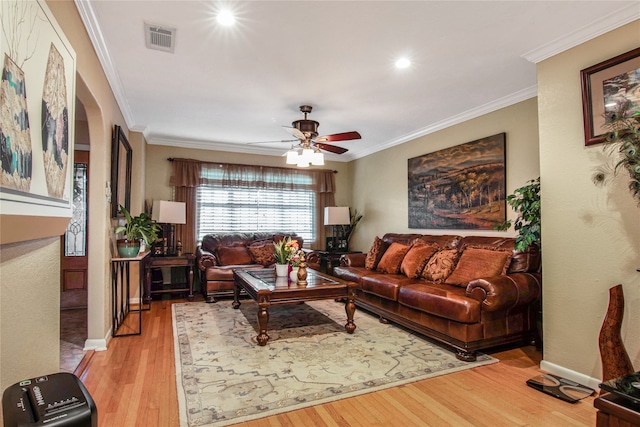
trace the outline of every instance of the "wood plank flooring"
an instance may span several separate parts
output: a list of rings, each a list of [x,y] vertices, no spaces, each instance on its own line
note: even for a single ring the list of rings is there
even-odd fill
[[[587,398],[575,404],[566,403],[527,387],[524,381],[539,374],[540,353],[530,346],[491,353],[499,363],[421,381],[372,393],[239,424],[248,427],[353,426],[461,426],[511,427],[516,426],[595,426],[596,412],[593,406],[594,397]],[[179,427],[179,420],[174,362],[171,304],[183,300],[153,301],[151,310],[143,313],[143,332],[141,336],[124,337],[112,339],[107,351],[94,353],[80,376],[98,406],[99,427],[159,426]],[[219,304],[231,303],[223,299]]]

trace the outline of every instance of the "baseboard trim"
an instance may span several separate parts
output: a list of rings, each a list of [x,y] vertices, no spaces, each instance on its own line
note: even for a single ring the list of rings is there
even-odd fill
[[[107,332],[107,334],[104,339],[87,339],[84,346],[83,350],[86,351],[94,350],[95,351],[106,351],[109,342],[111,338],[111,327]]]
[[[540,369],[548,372],[579,383],[598,391],[601,380],[598,378],[594,378],[581,373],[577,372],[556,364],[543,360],[540,363]]]

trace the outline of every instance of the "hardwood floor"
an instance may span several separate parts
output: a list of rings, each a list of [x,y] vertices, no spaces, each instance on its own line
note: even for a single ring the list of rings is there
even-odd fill
[[[540,353],[531,346],[492,353],[499,363],[421,381],[385,390],[248,422],[240,424],[248,427],[273,426],[485,426],[595,426],[596,412],[593,406],[593,396],[574,404],[569,404],[529,388],[524,381],[539,374]],[[179,426],[179,420],[174,362],[171,304],[182,300],[154,301],[151,310],[143,313],[143,335],[117,338],[111,340],[108,351],[94,353],[80,376],[97,404],[100,427],[147,426]]]

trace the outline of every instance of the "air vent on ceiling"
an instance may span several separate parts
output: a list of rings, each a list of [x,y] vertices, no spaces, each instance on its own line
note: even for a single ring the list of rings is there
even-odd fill
[[[176,29],[145,23],[145,37],[146,47],[150,49],[158,50],[173,53],[175,46],[175,39]]]

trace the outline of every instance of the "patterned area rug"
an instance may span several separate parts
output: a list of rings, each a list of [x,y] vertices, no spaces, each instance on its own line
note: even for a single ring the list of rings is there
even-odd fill
[[[497,362],[495,358],[480,353],[476,362],[470,363],[458,361],[453,353],[394,325],[380,323],[377,318],[357,309],[355,315],[356,331],[352,336],[345,331],[346,316],[343,303],[325,301],[270,307],[268,332],[270,339],[266,346],[260,347],[255,343],[258,331],[256,302],[243,299],[240,309],[234,311],[229,300],[215,304],[197,303],[172,304],[178,397],[182,427],[203,426],[223,426],[362,394],[427,378]]]

